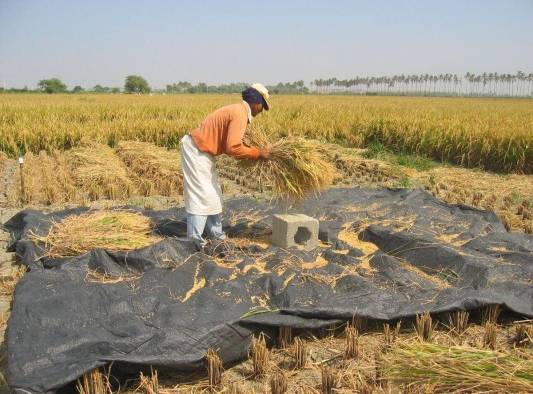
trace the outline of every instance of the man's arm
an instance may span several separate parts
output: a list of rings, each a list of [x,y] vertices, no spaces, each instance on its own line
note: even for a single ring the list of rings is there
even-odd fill
[[[243,139],[247,124],[247,118],[236,118],[231,120],[228,129],[226,144],[226,154],[230,155],[238,159],[247,159],[256,160],[260,158],[266,158],[265,153],[256,147],[249,147],[244,144]]]

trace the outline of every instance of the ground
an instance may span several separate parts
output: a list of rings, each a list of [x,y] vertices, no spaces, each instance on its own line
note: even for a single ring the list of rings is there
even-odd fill
[[[504,175],[446,165],[415,156],[393,154],[376,147],[366,150],[357,150],[331,145],[328,159],[335,163],[338,170],[333,187],[339,186],[390,187],[424,188],[445,202],[470,205],[495,211],[511,231],[533,232],[533,183],[530,176],[511,174]],[[298,368],[294,366],[294,342],[285,348],[273,348],[268,366],[269,374],[263,377],[254,377],[251,361],[228,367],[223,376],[223,385],[220,392],[269,392],[271,372],[282,366],[289,379],[289,392],[320,393],[322,366],[327,362],[334,370],[339,386],[344,387],[335,392],[408,391],[413,389],[397,386],[381,386],[376,383],[375,349],[383,346],[382,325],[372,322],[366,327],[360,327],[359,356],[355,359],[345,359],[346,340],[342,334],[345,327],[332,327],[331,331],[316,333],[302,333],[307,353],[306,367]],[[77,195],[70,200],[44,202],[38,199],[20,204],[18,162],[4,158],[2,165],[3,174],[0,180],[0,219],[3,223],[24,206],[50,211],[81,204]],[[232,159],[221,157],[218,162],[225,197],[246,195],[261,199],[270,198],[268,190],[239,168]],[[0,299],[1,329],[3,333],[8,318],[13,287],[22,270],[15,260],[15,254],[6,252],[8,236],[5,232],[0,232],[0,272],[2,285]],[[105,207],[129,204],[151,209],[161,209],[182,204],[181,195],[161,196],[144,192],[119,199],[101,198],[91,200],[84,197],[81,203],[94,207]],[[461,338],[451,333],[446,317],[442,317],[437,327],[434,341],[443,344],[470,343],[478,347],[483,347],[483,327],[472,324]],[[179,377],[162,374],[158,377],[160,385],[173,392],[200,392],[208,387],[205,375]],[[505,317],[497,332],[497,349],[508,349],[514,346],[515,329],[512,325],[513,317]],[[402,322],[401,341],[416,341],[416,334],[413,329],[413,322]],[[5,349],[3,345],[0,368],[5,368],[6,358]],[[133,391],[138,382],[132,382],[124,391]],[[130,174],[133,165],[126,163],[125,174]],[[480,323],[481,317],[473,317],[472,321]],[[280,338],[272,338],[273,343]]]

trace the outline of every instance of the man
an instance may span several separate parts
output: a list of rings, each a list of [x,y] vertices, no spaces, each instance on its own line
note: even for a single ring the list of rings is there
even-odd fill
[[[265,148],[250,147],[244,144],[243,139],[247,125],[256,116],[264,110],[269,110],[269,92],[262,84],[256,83],[242,91],[242,102],[225,106],[208,115],[198,128],[183,137],[180,143],[181,160],[183,173],[185,206],[187,214],[187,238],[195,243],[196,247],[201,250],[206,244],[203,234],[205,229],[209,238],[219,240],[225,239],[221,221],[222,203],[222,194],[215,165],[214,157],[223,154],[227,154],[238,159],[245,159],[256,160],[269,158],[269,151]]]

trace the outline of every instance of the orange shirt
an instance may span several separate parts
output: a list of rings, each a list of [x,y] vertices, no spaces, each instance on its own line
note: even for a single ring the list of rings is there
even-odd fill
[[[239,159],[258,159],[260,155],[260,149],[253,147],[249,147],[244,144],[243,139],[246,128],[249,121],[247,104],[243,102],[235,104],[228,105],[221,108],[208,115],[198,128],[192,131],[191,135],[197,147],[200,151],[208,153],[214,156],[217,156],[225,153]]]

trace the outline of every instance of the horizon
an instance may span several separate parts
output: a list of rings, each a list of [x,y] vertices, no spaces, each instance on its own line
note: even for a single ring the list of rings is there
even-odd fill
[[[246,3],[205,1],[201,4],[185,1],[177,3],[162,0],[154,2],[132,1],[73,3],[61,0],[51,2],[0,0],[0,86],[8,88],[36,87],[40,80],[57,77],[71,88],[78,85],[88,90],[96,85],[122,88],[127,75],[142,75],[154,89],[164,89],[166,85],[184,81],[214,85],[257,81],[267,85],[302,80],[307,84],[316,79],[368,77],[419,74],[456,74],[463,79],[465,74],[533,72],[533,2],[525,0],[457,1],[442,2],[406,1],[353,2],[339,1],[332,4],[323,2],[310,5],[301,0],[286,4],[276,0],[268,4],[251,1]]]

